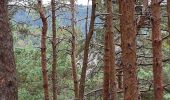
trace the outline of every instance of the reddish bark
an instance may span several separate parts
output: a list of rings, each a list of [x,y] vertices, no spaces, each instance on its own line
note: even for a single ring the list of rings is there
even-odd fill
[[[48,85],[48,76],[46,62],[46,37],[48,26],[47,22],[47,18],[46,18],[42,4],[42,0],[37,0],[38,4],[38,9],[40,16],[40,17],[42,21],[43,26],[42,27],[41,45],[41,63],[43,78],[43,84],[44,92],[45,100],[49,100],[49,96]]]
[[[109,37],[108,32],[106,32],[104,38],[105,38],[104,49],[104,77],[103,92],[103,100],[108,100],[110,95],[108,94],[110,94],[109,91],[109,85],[110,81],[109,83],[110,77],[109,79],[110,75],[110,63],[109,65],[110,61],[109,62],[110,54],[110,47],[108,46],[110,46],[108,42],[109,41]]]
[[[73,82],[74,86],[74,90],[75,98],[77,100],[78,98],[78,82],[77,77],[76,62],[76,50],[77,52],[76,47],[76,39],[77,35],[76,37],[75,23],[75,0],[70,0],[71,6],[71,13],[72,17],[71,21],[72,31],[72,39],[71,43],[72,47],[71,53],[71,57],[72,71],[73,80],[74,84]]]
[[[13,40],[11,31],[9,23],[8,9],[7,4],[8,4],[8,0],[0,0],[0,100],[16,100],[18,99],[17,92],[17,87],[16,72],[16,68],[14,55],[13,46]]]
[[[106,16],[106,30],[104,38],[105,36],[104,54],[105,52],[104,57],[104,77],[103,94],[103,100],[109,100],[107,99],[116,100],[116,93],[117,95],[116,86],[116,73],[115,58],[115,54],[114,50],[115,51],[113,35],[113,21],[112,0],[108,0],[106,1],[107,9],[107,13],[110,14]]]
[[[124,73],[123,80],[124,100],[138,100],[138,90],[137,73],[136,56],[136,44],[135,40],[136,36],[136,32],[135,15],[135,1],[133,0],[124,1],[126,0],[120,0],[119,3],[121,16],[120,17],[120,23],[121,39],[122,55],[122,59],[123,75]]]
[[[57,100],[57,82],[56,84],[57,79],[57,75],[56,71],[57,65],[57,52],[56,47],[57,47],[56,32],[56,12],[55,14],[56,8],[56,4],[55,0],[51,0],[51,4],[52,10],[51,9],[52,13],[52,30],[53,34],[52,43],[53,59],[52,64],[52,80],[53,94],[53,100]]]
[[[79,89],[79,100],[83,100],[84,96],[85,81],[86,76],[86,72],[88,65],[88,59],[89,47],[90,41],[92,37],[94,29],[94,25],[96,12],[96,0],[92,0],[92,6],[91,19],[90,24],[89,31],[86,38],[84,46],[84,54],[83,63],[81,75]]]
[[[160,5],[159,0],[152,0],[151,3],[152,7],[151,5],[152,21],[151,19],[152,23],[152,45],[153,51],[152,49],[153,57],[153,74],[154,90],[154,100],[163,100],[163,85],[162,78],[163,80],[162,71],[162,65],[163,67],[162,59],[162,55],[161,50],[162,42],[160,30]]]

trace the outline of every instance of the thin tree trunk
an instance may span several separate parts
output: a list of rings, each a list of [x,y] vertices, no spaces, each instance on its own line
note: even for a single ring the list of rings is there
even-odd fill
[[[56,47],[57,47],[56,32],[56,12],[55,14],[56,8],[56,4],[55,0],[51,0],[52,14],[52,30],[53,34],[52,45],[53,55],[52,70],[52,80],[53,94],[53,100],[57,100],[57,83],[56,85],[57,77],[56,69],[57,67],[57,52]]]
[[[79,90],[79,100],[83,100],[84,94],[85,82],[86,76],[86,72],[88,65],[88,59],[89,47],[90,41],[92,37],[94,30],[95,14],[96,16],[95,12],[96,14],[96,0],[92,0],[92,6],[91,19],[90,24],[89,31],[87,35],[87,37],[85,41],[84,52],[84,56],[82,69],[80,81]]]
[[[167,8],[168,20],[168,27],[169,37],[168,40],[169,38],[168,42],[170,46],[170,0],[167,0]]]
[[[124,7],[122,2],[122,0],[119,0],[119,12],[121,14],[120,16],[120,24],[119,25],[120,25],[120,32],[122,34],[125,31],[125,26],[124,26],[125,24],[124,24],[125,21],[123,21],[124,18],[123,18],[122,14],[124,10],[123,6]],[[120,70],[118,71],[118,87],[121,90],[123,88],[123,77],[122,74],[123,74],[122,66],[123,67],[122,64],[119,67]],[[122,58],[121,61],[122,61]],[[121,35],[121,36],[123,36]],[[121,37],[122,38],[122,37]]]
[[[85,35],[87,39],[88,29],[88,25],[89,13],[89,0],[88,0],[87,7],[86,11],[87,9],[86,13],[86,17],[85,28]]]
[[[123,80],[124,100],[138,100],[138,90],[137,73],[136,56],[136,40],[135,42],[136,37],[136,33],[135,16],[135,1],[133,0],[123,1],[125,0],[120,0],[119,2],[120,6],[120,10],[121,16],[120,21],[121,39],[122,55],[122,59],[123,75],[124,73]]]
[[[117,93],[116,86],[116,74],[115,57],[115,49],[114,45],[113,30],[113,21],[112,0],[106,0],[107,9],[107,13],[110,14],[106,16],[106,24],[105,41],[105,48],[104,52],[105,50],[104,61],[105,61],[104,64],[104,85],[103,89],[104,91],[103,96],[103,100],[109,100],[107,99],[116,100]]]
[[[9,23],[8,8],[7,6],[8,0],[0,0],[0,100],[16,100],[18,99],[17,92],[17,85],[16,72],[16,68],[14,55],[13,46],[13,40],[11,31]]]
[[[123,75],[122,70],[119,70],[118,72],[117,81],[117,85],[119,86],[117,86],[119,90],[123,89],[123,80],[122,73]],[[121,69],[121,65],[119,68]]]
[[[152,43],[153,51],[152,49],[153,55],[153,73],[154,89],[154,100],[163,100],[163,84],[162,79],[163,81],[162,68],[163,65],[162,60],[162,55],[161,50],[162,42],[160,30],[160,5],[159,0],[153,0],[151,1],[152,7],[151,5],[152,21],[151,19],[152,23]]]
[[[148,0],[143,0],[142,3],[143,4],[142,11],[142,16],[140,16],[140,20],[137,24],[137,32],[135,33],[138,33],[141,27],[145,24],[146,16],[145,17],[146,13],[147,11],[148,13],[149,6],[148,8],[149,4],[148,6]],[[139,89],[138,92],[138,100],[141,100],[141,93]],[[139,80],[138,81],[139,83]]]
[[[48,76],[46,64],[46,37],[48,26],[47,22],[47,18],[46,18],[42,4],[42,0],[37,0],[38,4],[38,9],[40,16],[40,17],[42,21],[43,26],[42,27],[41,45],[41,63],[43,78],[43,84],[44,92],[45,100],[49,100],[49,96],[48,85]]]
[[[109,87],[110,81],[109,82],[110,78],[110,64],[111,66],[110,61],[110,49],[109,45],[110,47],[109,42],[109,35],[107,31],[104,35],[104,40],[105,38],[104,43],[104,76],[103,80],[104,78],[103,89],[103,100],[109,100],[109,95],[110,97],[109,93],[110,95],[109,91]]]
[[[78,91],[79,93],[78,86],[77,74],[76,63],[76,50],[77,52],[76,47],[76,39],[77,35],[76,37],[75,23],[75,0],[70,0],[71,6],[71,13],[72,17],[71,21],[72,31],[72,39],[71,43],[72,47],[71,53],[71,57],[72,71],[73,80],[74,84],[73,82],[74,86],[74,90],[75,98],[77,100],[78,98]]]

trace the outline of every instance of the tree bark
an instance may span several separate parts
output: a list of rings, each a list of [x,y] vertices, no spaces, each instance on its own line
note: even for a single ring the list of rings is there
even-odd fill
[[[0,100],[16,100],[18,99],[17,92],[17,83],[16,68],[14,55],[13,46],[13,40],[11,31],[9,23],[8,8],[7,6],[8,0],[0,0]]]
[[[56,12],[55,14],[56,10],[56,4],[55,0],[51,0],[52,14],[52,30],[53,34],[52,43],[53,56],[52,67],[52,80],[53,94],[53,100],[57,100],[57,81],[56,83],[57,79],[57,75],[56,71],[57,65],[57,52],[56,47],[57,47],[56,32]]]
[[[161,50],[162,42],[160,30],[160,5],[159,0],[152,0],[151,3],[152,6],[151,7],[152,21],[151,19],[152,25],[152,44],[153,50],[152,48],[153,58],[153,74],[154,90],[154,100],[163,100],[163,80],[162,82],[163,78],[162,67],[163,66],[162,59],[162,55]]]
[[[103,89],[103,100],[109,100],[109,95],[110,97],[109,93],[110,95],[109,91],[109,87],[110,81],[109,82],[110,78],[110,59],[109,61],[110,55],[110,49],[109,45],[110,47],[109,42],[109,35],[107,31],[104,35],[105,35],[104,38],[105,39],[104,42],[104,76],[103,80],[104,78]]]
[[[119,3],[120,7],[120,11],[121,15],[120,18],[120,22],[121,40],[122,55],[122,59],[123,75],[124,73],[123,80],[124,100],[138,100],[138,90],[137,73],[136,55],[136,40],[135,42],[136,36],[136,32],[135,15],[135,1],[133,0],[124,1],[126,0],[120,0]]]
[[[42,0],[37,0],[38,4],[38,9],[40,17],[42,21],[43,26],[42,27],[41,45],[41,63],[43,78],[43,84],[45,100],[49,100],[49,96],[48,85],[48,76],[46,62],[46,37],[48,26],[47,22],[47,18],[46,18],[42,4]]]
[[[167,8],[168,20],[168,28],[169,36],[168,40],[169,46],[170,44],[170,0],[167,0]]]
[[[117,93],[116,86],[116,74],[115,57],[115,51],[113,33],[113,21],[112,0],[106,0],[107,12],[109,15],[106,16],[106,30],[104,38],[105,36],[105,43],[104,48],[105,46],[104,53],[105,51],[104,58],[104,78],[103,95],[103,100],[116,100]]]
[[[86,72],[88,65],[88,59],[89,47],[90,41],[92,37],[94,30],[94,26],[96,11],[96,0],[92,0],[92,6],[91,19],[90,24],[89,31],[87,35],[87,37],[85,41],[84,48],[84,54],[83,63],[81,75],[79,89],[79,100],[83,100],[84,96],[85,81],[86,76]]]
[[[71,8],[71,13],[72,17],[71,21],[72,31],[72,39],[71,44],[72,48],[71,53],[71,57],[72,71],[73,80],[74,84],[73,82],[74,86],[74,90],[75,100],[79,99],[78,98],[78,91],[79,93],[78,86],[77,74],[76,63],[76,50],[77,52],[76,47],[76,36],[77,38],[75,27],[75,0],[70,0]]]

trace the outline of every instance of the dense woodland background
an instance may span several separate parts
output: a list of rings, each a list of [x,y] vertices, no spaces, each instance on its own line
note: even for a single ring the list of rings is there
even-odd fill
[[[0,0],[0,100],[170,100],[170,32],[170,0],[97,0],[91,0],[85,5],[78,5],[75,0],[52,0],[47,4],[43,4],[41,0]]]

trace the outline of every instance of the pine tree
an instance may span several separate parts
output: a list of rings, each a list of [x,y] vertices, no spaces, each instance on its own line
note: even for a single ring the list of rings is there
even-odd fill
[[[129,0],[127,1],[123,0],[119,0],[120,12],[121,16],[120,17],[120,23],[121,39],[122,57],[122,63],[121,65],[123,69],[123,86],[124,96],[124,100],[138,100],[138,88],[137,75],[137,71],[136,54],[136,32],[135,15],[135,1],[133,0]]]
[[[8,5],[8,0],[0,0],[0,100],[16,100],[18,99],[17,92],[17,86],[16,69],[15,60],[14,56],[13,45],[13,39],[11,31],[9,21],[8,10],[7,3]]]
[[[57,47],[56,49],[57,45],[56,32],[56,4],[55,0],[51,0],[51,4],[52,10],[51,8],[52,16],[52,34],[53,32],[52,45],[53,56],[52,67],[52,79],[53,93],[53,100],[57,100],[57,82],[56,84],[57,79],[57,75],[56,71],[57,65]]]
[[[77,100],[78,98],[78,90],[79,92],[78,88],[78,84],[77,73],[76,61],[76,57],[77,47],[76,49],[77,45],[76,47],[77,42],[76,44],[77,40],[76,42],[77,36],[75,28],[75,22],[76,24],[75,19],[75,0],[70,0],[71,8],[71,13],[72,17],[71,20],[72,34],[71,47],[72,45],[71,55],[71,59],[72,69],[72,73],[73,79],[74,89],[75,99]]]
[[[46,37],[48,26],[47,19],[45,15],[44,9],[42,4],[42,0],[37,0],[38,4],[38,9],[40,17],[42,21],[42,25],[43,23],[42,28],[41,43],[41,63],[43,78],[43,84],[45,100],[49,100],[49,96],[48,83],[48,75],[47,71],[46,56]]]
[[[160,4],[159,0],[152,0],[151,3],[151,7],[152,21],[151,19],[152,25],[152,45],[153,61],[153,74],[154,90],[154,100],[163,100],[163,76],[162,69],[163,65],[162,60],[162,52],[161,54],[162,48],[161,49],[162,45],[162,42],[160,30]]]

